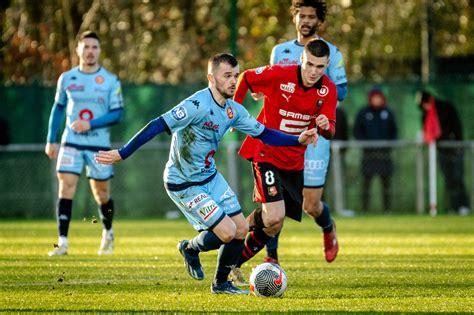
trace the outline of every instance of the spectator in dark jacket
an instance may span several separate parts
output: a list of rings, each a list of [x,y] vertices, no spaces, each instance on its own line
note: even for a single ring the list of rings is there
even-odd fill
[[[4,118],[0,117],[0,145],[6,145],[10,144],[10,140],[9,129],[7,121]]]
[[[391,110],[386,107],[386,97],[380,89],[374,88],[368,93],[368,105],[360,110],[357,115],[354,126],[354,135],[357,140],[397,140],[397,125],[394,115]],[[361,167],[363,177],[362,196],[362,207],[363,211],[367,211],[369,207],[370,189],[371,181],[375,175],[379,175],[382,181],[384,208],[384,212],[391,212],[391,178],[393,171],[393,164],[390,148],[365,148],[363,151]]]
[[[450,199],[451,207],[461,215],[467,215],[471,212],[468,207],[468,201],[464,179],[464,152],[463,148],[447,148],[439,147],[438,152],[440,167],[445,179],[445,185]],[[455,108],[451,103],[435,98],[428,92],[424,91],[418,93],[418,104],[423,113],[422,120],[424,127],[427,123],[427,111],[434,112],[434,118],[439,125],[441,132],[436,138],[436,140],[445,141],[461,141],[463,137],[462,134],[462,125],[458,114]]]

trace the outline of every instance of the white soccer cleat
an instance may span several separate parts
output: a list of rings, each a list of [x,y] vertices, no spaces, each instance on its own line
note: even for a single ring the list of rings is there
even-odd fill
[[[105,230],[103,230],[101,243],[98,251],[98,255],[110,255],[114,253],[114,236],[112,232],[109,232]]]
[[[55,248],[51,251],[48,252],[48,256],[52,257],[53,256],[63,256],[67,255],[67,248],[62,246],[55,246]]]

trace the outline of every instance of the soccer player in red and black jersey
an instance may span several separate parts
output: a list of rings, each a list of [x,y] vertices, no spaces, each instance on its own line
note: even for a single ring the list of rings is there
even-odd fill
[[[313,39],[306,44],[302,55],[301,65],[283,67],[278,65],[267,66],[245,71],[240,77],[234,99],[241,104],[248,91],[264,94],[264,106],[256,119],[267,126],[289,134],[296,135],[317,125],[319,135],[331,140],[335,132],[337,93],[336,86],[324,73],[329,63],[329,47],[323,40]],[[251,229],[245,240],[245,246],[238,264],[232,273],[233,280],[238,284],[243,284],[240,270],[240,266],[259,252],[271,238],[281,230],[285,216],[301,222],[303,197],[303,176],[305,148],[295,147],[284,147],[274,148],[247,136],[238,153],[252,162],[255,183],[254,194],[255,201],[262,203],[262,208],[254,210],[248,218]],[[333,223],[328,210],[319,213],[307,212],[333,241],[334,246],[338,246]]]

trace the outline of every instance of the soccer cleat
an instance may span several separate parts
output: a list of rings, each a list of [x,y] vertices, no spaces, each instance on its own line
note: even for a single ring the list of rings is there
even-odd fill
[[[114,253],[114,237],[113,233],[109,233],[105,230],[103,230],[101,243],[98,251],[98,255],[110,255]]]
[[[233,284],[237,286],[248,286],[248,282],[246,281],[240,268],[236,267],[233,267],[228,277],[229,280],[232,281]]]
[[[336,234],[336,226],[334,220],[331,232],[325,233],[323,233],[324,247],[324,252],[326,261],[329,263],[335,260],[337,256],[338,252],[338,244]]]
[[[191,254],[187,252],[186,248],[188,247],[189,241],[185,240],[181,240],[183,241],[178,242],[177,247],[184,259],[184,264],[189,275],[193,278],[197,280],[203,280],[204,278],[204,274],[200,260],[198,255],[191,255]]]
[[[266,256],[263,260],[263,262],[270,263],[274,264],[279,265],[279,261],[276,259],[272,257],[268,256]]]
[[[247,290],[243,290],[236,287],[229,281],[223,283],[218,285],[213,283],[211,286],[211,292],[214,294],[222,294],[241,295],[249,295],[251,291]]]
[[[51,251],[48,252],[48,256],[52,257],[53,256],[62,256],[67,255],[67,248],[62,246],[56,246],[55,244],[55,248]]]

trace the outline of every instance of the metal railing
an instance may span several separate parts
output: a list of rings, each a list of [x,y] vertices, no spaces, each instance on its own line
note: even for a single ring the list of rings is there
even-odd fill
[[[338,214],[344,214],[344,209],[351,209],[355,212],[383,213],[381,186],[377,183],[372,183],[371,205],[370,209],[361,209],[362,190],[369,187],[363,187],[361,172],[361,163],[364,149],[390,149],[394,166],[391,194],[393,201],[393,212],[423,214],[427,211],[426,200],[428,181],[426,174],[427,162],[427,148],[423,143],[411,141],[331,141],[331,163],[325,188],[324,198]],[[55,171],[55,161],[51,161],[44,155],[44,144],[13,144],[6,146],[0,146],[0,217],[53,217],[57,193],[57,183]],[[125,162],[115,167],[116,176],[112,181],[112,195],[120,210],[119,215],[128,216],[145,216],[162,215],[175,208],[163,188],[162,174],[169,153],[169,142],[152,141],[144,146]],[[222,142],[219,152],[215,157],[219,169],[238,195],[244,212],[249,212],[255,206],[252,201],[253,179],[250,164],[236,154],[241,142],[233,141]],[[438,142],[438,148],[461,148],[465,150],[464,176],[470,203],[470,208],[474,210],[474,141],[462,141],[460,142]],[[75,199],[76,217],[97,215],[96,208],[86,180],[82,179]],[[449,208],[448,199],[445,195],[444,178],[438,171],[437,182],[440,209],[440,213],[446,213]]]

